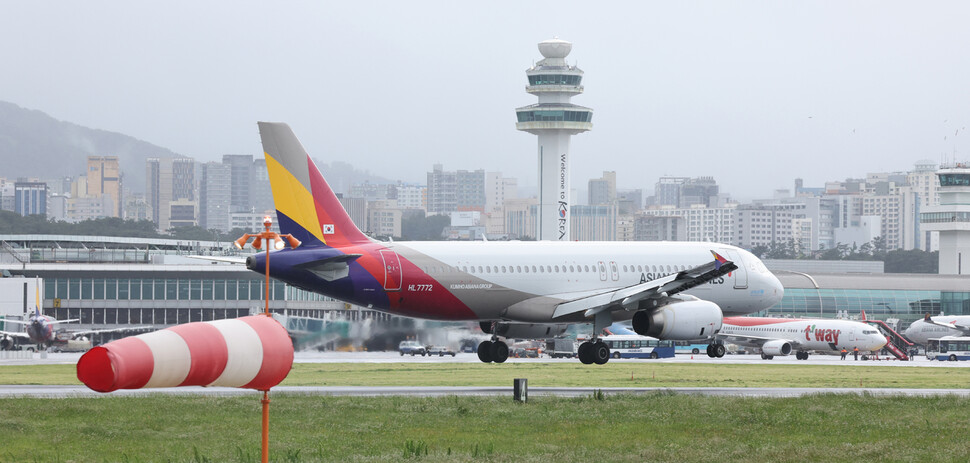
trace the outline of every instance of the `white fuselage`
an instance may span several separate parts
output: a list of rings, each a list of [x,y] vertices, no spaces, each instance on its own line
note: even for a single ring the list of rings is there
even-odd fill
[[[932,338],[940,338],[946,336],[966,336],[968,332],[934,324],[921,319],[912,323],[902,334],[912,342],[925,345]],[[932,317],[932,319],[939,322],[965,326],[970,325],[970,316],[945,316],[941,315]]]
[[[817,319],[791,319],[740,317],[729,317],[724,319],[719,336],[731,338],[729,342],[745,346],[758,347],[767,339],[789,341],[792,345],[793,351],[809,351],[835,353],[844,348],[851,353],[855,347],[864,352],[876,351],[886,345],[887,339],[874,327],[865,323],[847,320]],[[741,340],[740,337],[750,337],[750,341]]]
[[[646,242],[407,242],[391,244],[387,247],[412,264],[430,280],[430,285],[441,285],[482,319],[497,318],[528,322],[550,322],[556,304],[613,289],[624,288],[708,263],[712,260],[712,249],[738,265],[738,270],[686,291],[689,295],[716,303],[726,315],[748,314],[768,308],[780,301],[784,291],[782,285],[757,257],[737,247],[712,243]],[[413,286],[405,269],[400,290],[406,301],[409,294],[435,291],[417,281]]]

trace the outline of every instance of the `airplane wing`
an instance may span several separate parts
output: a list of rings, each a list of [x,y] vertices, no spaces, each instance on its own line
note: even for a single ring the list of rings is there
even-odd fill
[[[133,327],[124,327],[108,329],[86,330],[70,331],[69,333],[72,339],[73,339],[79,336],[97,334],[117,332],[138,331],[155,331],[157,328],[150,326],[135,326]]]
[[[925,322],[931,324],[955,330],[961,331],[965,335],[970,334],[970,326],[962,324],[950,323],[934,320],[928,313],[924,319]]]
[[[53,324],[73,322],[80,321],[80,319],[69,319],[65,320],[50,320],[46,323]],[[12,320],[1,320],[4,322],[17,324],[24,325],[28,325],[32,323],[30,321]]]
[[[0,330],[0,337],[10,337],[28,339],[30,338],[26,332],[14,332],[4,331]]]
[[[186,257],[214,262],[218,262],[236,264],[246,264],[246,257],[224,256],[201,256],[191,255]]]
[[[646,299],[662,299],[690,289],[733,271],[737,269],[737,265],[721,256],[715,252],[711,251],[715,258],[712,262],[687,270],[665,276],[660,278],[623,288],[586,296],[559,304],[553,314],[553,319],[586,310],[585,317],[590,317],[604,310],[635,309],[640,301]]]

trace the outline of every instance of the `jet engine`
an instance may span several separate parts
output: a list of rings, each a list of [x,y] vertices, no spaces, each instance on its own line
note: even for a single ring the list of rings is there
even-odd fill
[[[534,324],[518,323],[498,322],[494,324],[494,333],[491,322],[481,322],[480,325],[483,332],[509,338],[532,339],[542,339],[553,338],[562,335],[567,329],[568,325],[562,324]]]
[[[775,356],[785,356],[790,355],[792,351],[792,347],[789,342],[782,340],[774,340],[764,343],[761,347],[762,352],[764,355]]]
[[[634,316],[632,322],[634,330],[640,335],[654,337],[665,340],[694,340],[708,338],[721,330],[723,314],[719,306],[712,302],[699,299],[672,303],[653,310],[640,310]]]

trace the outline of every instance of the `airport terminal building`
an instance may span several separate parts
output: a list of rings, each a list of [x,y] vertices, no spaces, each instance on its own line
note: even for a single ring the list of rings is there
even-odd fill
[[[264,277],[239,265],[211,262],[187,257],[195,255],[224,256],[246,256],[253,250],[236,251],[229,242],[211,242],[158,239],[53,235],[0,235],[0,269],[6,277],[42,278],[42,307],[45,314],[61,319],[79,318],[81,328],[112,328],[127,325],[146,325],[159,328],[182,323],[232,318],[262,311],[264,306]],[[786,317],[858,317],[863,310],[868,317],[883,320],[898,319],[900,329],[927,314],[970,315],[970,277],[957,275],[880,274],[880,267],[852,267],[851,273],[834,273],[803,268],[799,271],[782,269],[768,263],[785,287],[785,298],[777,305],[756,315]],[[271,280],[270,311],[296,318],[351,321],[372,320],[384,323],[408,323],[408,319],[358,307]],[[0,316],[23,316],[22,308],[15,313],[0,313]]]

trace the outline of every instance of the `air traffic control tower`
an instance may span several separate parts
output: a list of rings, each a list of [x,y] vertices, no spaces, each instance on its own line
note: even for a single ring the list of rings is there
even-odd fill
[[[937,173],[940,182],[939,191],[940,202],[938,206],[927,206],[921,211],[920,223],[921,231],[939,231],[939,275],[957,275],[970,274],[970,165],[961,163],[950,166],[942,166]]]
[[[515,128],[538,136],[539,203],[537,215],[537,240],[570,241],[570,203],[569,146],[571,136],[591,129],[592,109],[570,103],[571,97],[583,92],[582,79],[583,71],[577,67],[568,65],[564,58],[571,52],[572,43],[557,39],[540,42],[537,47],[544,58],[526,71],[529,83],[525,91],[538,97],[538,103],[516,109],[517,121]]]

